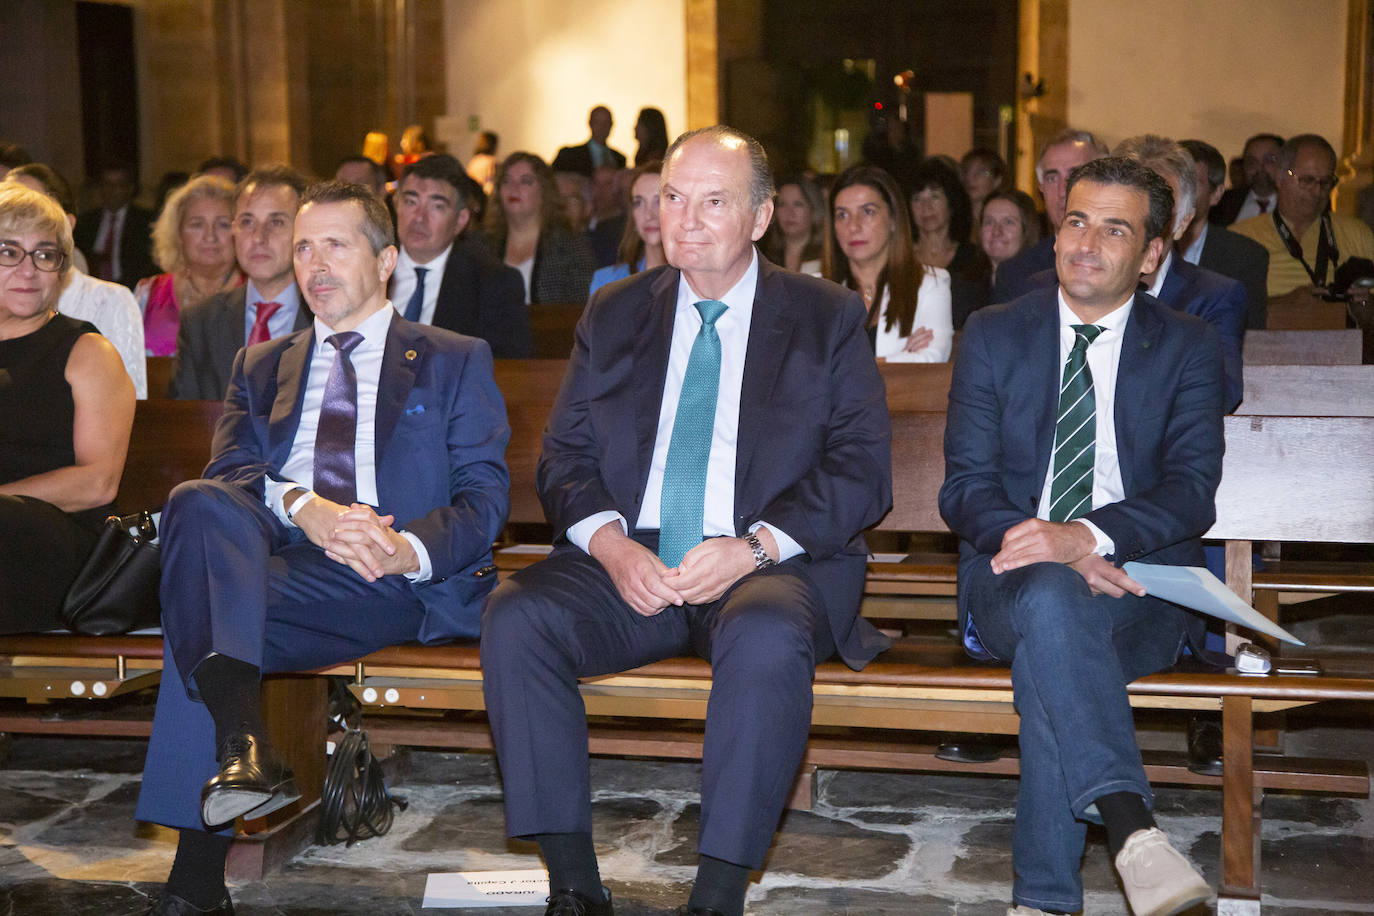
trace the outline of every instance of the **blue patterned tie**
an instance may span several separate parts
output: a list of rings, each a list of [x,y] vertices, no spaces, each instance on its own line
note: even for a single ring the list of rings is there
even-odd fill
[[[415,288],[407,304],[404,316],[407,321],[416,322],[420,320],[424,299],[424,292],[425,278],[428,268],[416,267],[414,270],[416,278]]]
[[[693,344],[683,381],[664,469],[660,506],[659,556],[668,567],[676,567],[688,551],[702,541],[706,476],[712,441],[721,363],[721,343],[714,324],[726,309],[725,303],[714,300],[703,300],[695,304],[704,322]]]
[[[1064,368],[1060,392],[1053,459],[1054,476],[1051,485],[1051,504],[1048,515],[1050,521],[1068,522],[1092,510],[1096,436],[1094,383],[1086,358],[1087,348],[1105,328],[1095,325],[1073,325],[1075,341]]]
[[[326,385],[320,409],[314,455],[313,489],[318,495],[344,506],[356,502],[356,473],[355,450],[357,415],[357,389],[356,374],[349,354],[364,338],[359,332],[350,331],[332,335],[325,340],[337,350]]]

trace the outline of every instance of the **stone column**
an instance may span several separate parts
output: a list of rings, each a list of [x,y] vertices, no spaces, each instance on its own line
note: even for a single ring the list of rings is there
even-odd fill
[[[1016,122],[1017,163],[1015,173],[1015,186],[1034,196],[1038,193],[1035,172],[1036,157],[1043,142],[1068,125],[1068,30],[1069,0],[1020,0],[1019,64],[1018,91],[1020,96]],[[1043,94],[1032,96],[1028,89],[1043,84]]]

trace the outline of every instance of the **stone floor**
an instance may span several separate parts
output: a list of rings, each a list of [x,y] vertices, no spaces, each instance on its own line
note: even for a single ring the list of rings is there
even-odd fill
[[[787,814],[763,874],[751,885],[747,912],[756,916],[930,914],[1002,916],[1011,892],[1010,839],[1017,783],[1010,779],[860,772],[824,772],[814,810]],[[139,741],[15,737],[0,746],[0,916],[120,916],[143,913],[170,867],[175,836],[131,820],[145,745]],[[503,839],[500,785],[489,755],[412,750],[390,761],[392,790],[408,802],[388,835],[352,846],[312,847],[264,881],[236,884],[232,890],[239,914],[419,914],[428,873],[540,867],[531,847]],[[601,759],[593,762],[596,831],[603,872],[622,916],[661,916],[685,901],[695,861],[699,767],[691,763]],[[1374,800],[1271,793],[1263,802],[1263,909],[1266,914],[1374,913]],[[1158,792],[1158,822],[1215,886],[1218,879],[1220,794],[1212,790],[1162,787]],[[1374,762],[1374,736],[1367,707],[1336,708],[1321,718],[1290,717],[1289,750],[1295,754],[1338,756]],[[1087,914],[1126,913],[1100,832],[1093,831],[1084,859]],[[539,908],[460,910],[478,916],[526,916]],[[1142,744],[1176,741],[1176,737],[1146,731]],[[1369,642],[1367,617],[1355,626]]]

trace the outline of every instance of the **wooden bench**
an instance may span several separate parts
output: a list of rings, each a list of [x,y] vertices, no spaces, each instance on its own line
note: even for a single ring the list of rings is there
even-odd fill
[[[1362,363],[1363,337],[1359,329],[1341,330],[1250,330],[1246,332],[1243,347],[1243,363],[1246,368],[1259,365],[1358,365]]]
[[[1271,300],[1267,307],[1266,330],[1322,330],[1345,329],[1347,325],[1347,309],[1345,302],[1334,302],[1316,301],[1296,306],[1286,304],[1280,304],[1278,300]]]

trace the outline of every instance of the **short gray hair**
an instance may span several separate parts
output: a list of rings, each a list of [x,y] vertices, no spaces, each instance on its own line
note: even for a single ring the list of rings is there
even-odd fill
[[[1171,139],[1151,134],[1145,134],[1129,138],[1119,143],[1113,152],[1114,156],[1130,158],[1135,160],[1168,178],[1171,174],[1179,187],[1179,197],[1175,202],[1173,231],[1175,236],[1185,227],[1184,220],[1191,220],[1198,193],[1195,161],[1185,148]]]
[[[683,133],[674,141],[665,154],[663,172],[668,173],[675,154],[688,143],[697,139],[708,139],[718,144],[737,143],[744,146],[748,154],[750,166],[749,194],[751,210],[757,211],[766,202],[771,201],[775,193],[773,176],[764,148],[757,140],[741,131],[725,125],[715,125]]]
[[[1043,182],[1043,159],[1048,150],[1055,146],[1080,143],[1087,145],[1095,151],[1098,157],[1106,157],[1109,152],[1108,147],[1091,132],[1074,128],[1066,128],[1048,139],[1042,146],[1037,157],[1035,170],[1037,182]]]

